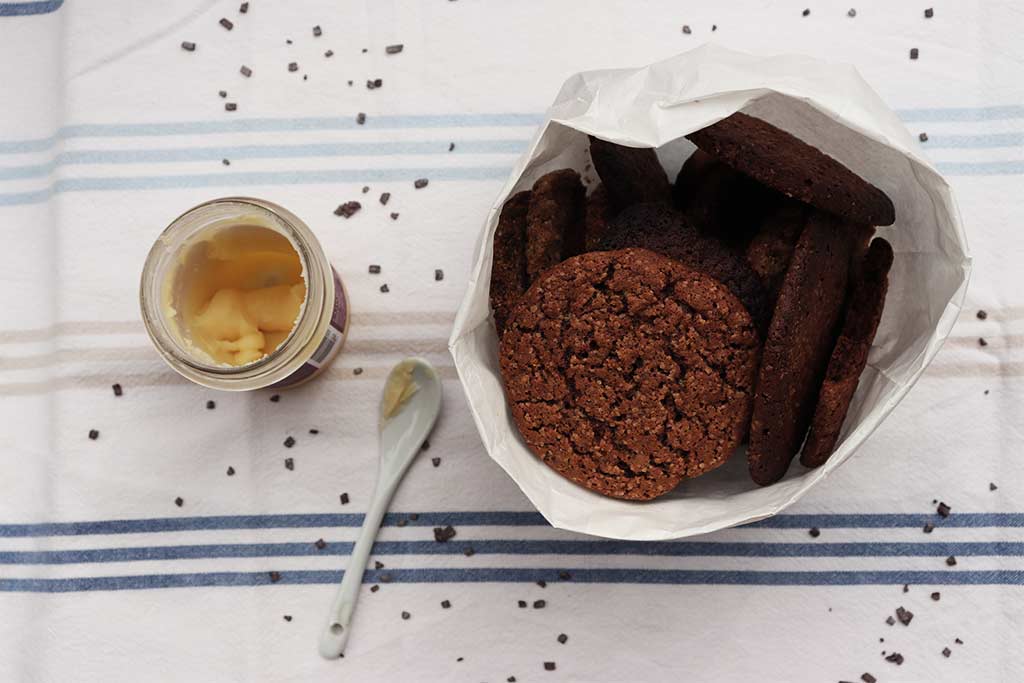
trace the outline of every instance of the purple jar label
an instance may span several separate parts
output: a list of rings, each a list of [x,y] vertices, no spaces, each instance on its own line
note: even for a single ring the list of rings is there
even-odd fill
[[[334,285],[334,304],[330,323],[320,343],[308,360],[294,372],[282,380],[272,385],[271,388],[284,388],[294,386],[310,379],[318,373],[336,356],[344,342],[348,319],[347,301],[340,277],[332,265]]]

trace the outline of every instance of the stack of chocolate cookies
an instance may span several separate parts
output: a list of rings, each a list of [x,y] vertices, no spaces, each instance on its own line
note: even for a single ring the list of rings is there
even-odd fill
[[[653,149],[629,148],[591,137],[590,153],[601,182],[588,193],[576,171],[567,168],[549,173],[505,203],[495,232],[490,297],[500,341],[500,364],[512,415],[526,443],[543,462],[574,482],[610,497],[651,500],[720,465],[746,440],[750,477],[761,486],[779,481],[798,452],[805,467],[821,466],[833,452],[881,317],[894,252],[873,230],[895,222],[894,204],[882,192],[831,157],[765,121],[738,112],[687,137],[697,146],[672,185]]]

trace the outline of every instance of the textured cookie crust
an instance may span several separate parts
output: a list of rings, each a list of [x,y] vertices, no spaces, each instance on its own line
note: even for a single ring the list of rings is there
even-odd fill
[[[675,261],[644,249],[586,253],[548,270],[525,294],[510,316],[500,346],[500,363],[512,415],[526,443],[541,460],[570,480],[605,495],[634,500],[651,499],[671,491],[682,479],[696,476],[721,465],[739,443],[747,425],[759,355],[758,335],[744,306],[718,282]]]
[[[664,203],[635,205],[624,211],[614,219],[602,243],[603,249],[645,248],[676,260],[721,282],[744,304],[762,335],[766,332],[771,313],[767,292],[760,280],[744,259],[721,241],[700,235],[681,213]]]
[[[665,171],[657,157],[655,150],[650,148],[632,148],[590,137],[590,153],[596,170],[607,190],[613,209],[619,211],[633,204],[668,200],[670,196],[670,185]]]
[[[526,256],[528,281],[532,283],[541,273],[565,259],[581,252],[584,245],[584,213],[585,189],[577,172],[568,168],[548,173],[537,180],[533,187],[527,214],[527,247]]]
[[[893,261],[893,251],[888,242],[879,238],[872,241],[863,264],[858,270],[858,279],[854,282],[841,333],[830,359],[807,440],[801,454],[801,463],[808,467],[820,467],[829,457],[833,451],[861,375],[867,363],[868,354],[882,315],[888,287],[888,274]]]
[[[781,284],[797,242],[806,222],[809,209],[806,205],[795,200],[787,199],[782,202],[771,212],[746,248],[746,260],[761,280],[773,302]]]
[[[756,388],[749,438],[748,463],[751,477],[759,485],[772,484],[784,475],[792,459],[799,450],[816,405],[816,399],[831,352],[834,346],[845,298],[852,241],[846,228],[836,217],[816,211],[809,219],[797,244],[780,290],[766,340]]]
[[[852,222],[870,225],[891,225],[895,220],[895,208],[886,194],[858,176],[833,158],[784,131],[762,120],[737,112],[727,118],[687,136],[695,145],[736,169],[780,192]]]
[[[507,200],[503,206],[495,232],[493,243],[493,259],[489,294],[496,327],[499,337],[502,332],[509,312],[519,298],[525,291],[528,283],[526,268],[526,237],[527,211],[531,194],[528,190],[518,193]]]

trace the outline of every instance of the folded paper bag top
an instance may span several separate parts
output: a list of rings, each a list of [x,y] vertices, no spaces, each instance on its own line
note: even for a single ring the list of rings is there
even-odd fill
[[[545,518],[558,528],[612,538],[636,540],[662,540],[691,536],[768,517],[791,505],[848,458],[909,391],[948,336],[965,296],[971,265],[959,214],[948,184],[921,155],[911,134],[852,67],[799,56],[758,57],[709,45],[643,68],[588,72],[569,77],[485,220],[468,287],[448,344],[486,451],[512,477]],[[693,148],[683,137],[738,111],[763,119],[831,155],[883,191],[895,202],[897,223],[877,232],[893,245],[895,257],[884,315],[835,453],[823,467],[809,471],[794,461],[783,481],[762,489],[748,478],[745,455],[739,451],[719,470],[684,483],[666,496],[644,504],[607,498],[566,480],[542,463],[523,443],[509,413],[498,368],[496,335],[489,317],[488,288],[494,231],[503,202],[516,191],[528,189],[542,173],[565,166],[583,171],[587,162],[587,135],[635,147],[658,147],[671,176]]]

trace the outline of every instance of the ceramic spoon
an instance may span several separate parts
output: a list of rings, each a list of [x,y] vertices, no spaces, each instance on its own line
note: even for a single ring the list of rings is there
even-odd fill
[[[350,632],[350,625],[370,551],[393,494],[411,462],[416,456],[438,417],[442,396],[440,379],[431,365],[425,360],[412,358],[404,360],[394,367],[389,374],[382,397],[379,430],[379,446],[380,460],[375,491],[331,609],[329,619],[319,644],[320,655],[333,660],[342,655]]]

